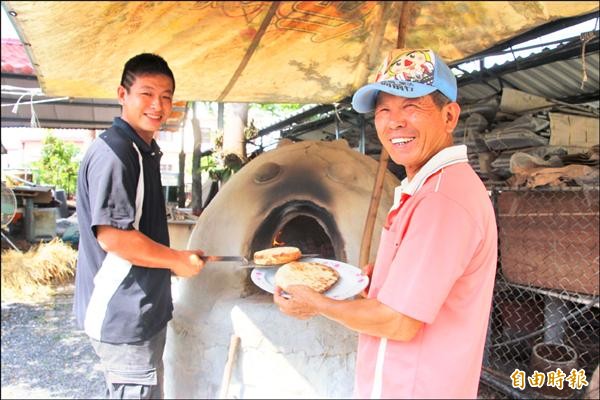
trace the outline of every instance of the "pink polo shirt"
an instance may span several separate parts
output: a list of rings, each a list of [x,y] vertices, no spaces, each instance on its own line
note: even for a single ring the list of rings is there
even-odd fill
[[[360,333],[356,365],[355,396],[359,398],[476,398],[492,298],[497,257],[497,231],[494,212],[489,196],[482,182],[467,162],[465,145],[448,147],[437,154],[409,181],[405,179],[397,190],[393,209],[400,207],[389,228],[383,229],[368,298],[374,298],[401,313],[423,322],[423,327],[411,341],[402,343]]]

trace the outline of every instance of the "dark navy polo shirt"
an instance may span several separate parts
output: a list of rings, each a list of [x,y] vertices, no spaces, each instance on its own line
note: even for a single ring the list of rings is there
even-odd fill
[[[92,142],[80,165],[77,186],[76,206],[80,235],[77,264],[74,309],[78,326],[86,331],[91,338],[111,343],[130,343],[149,339],[165,327],[168,321],[172,318],[171,273],[168,268],[147,268],[134,265],[113,254],[107,254],[100,246],[96,238],[96,230],[101,224],[132,231],[139,222],[139,230],[154,241],[169,246],[169,239],[165,203],[160,174],[160,159],[162,154],[154,139],[148,146],[125,121],[117,117],[112,126]],[[140,156],[142,160],[143,176],[140,169]],[[138,180],[143,177],[143,184]]]

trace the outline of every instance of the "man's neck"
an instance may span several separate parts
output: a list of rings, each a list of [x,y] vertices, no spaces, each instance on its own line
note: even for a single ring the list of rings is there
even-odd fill
[[[149,145],[150,145],[153,139],[154,135],[154,133],[141,133],[137,131],[136,132],[140,138]]]
[[[141,131],[134,128],[131,123],[130,123],[122,114],[121,119],[127,123],[131,128],[143,141],[149,145],[150,145],[153,139],[156,132]]]
[[[453,144],[450,142],[441,147],[427,158],[422,164],[415,166],[405,166],[405,171],[407,175],[407,179],[409,183],[417,173],[435,156],[443,150],[452,146]]]
[[[420,169],[420,167],[416,169],[410,169],[405,167],[407,181],[410,182]]]

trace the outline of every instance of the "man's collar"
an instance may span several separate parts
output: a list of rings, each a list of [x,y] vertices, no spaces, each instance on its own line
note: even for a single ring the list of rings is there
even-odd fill
[[[395,188],[393,208],[394,209],[398,207],[403,194],[411,196],[415,194],[423,185],[428,178],[443,168],[450,165],[462,162],[468,162],[466,145],[455,145],[443,149],[431,158],[417,173],[410,182],[406,177],[401,183],[401,185]]]
[[[467,145],[455,145],[443,149],[436,154],[431,159],[430,158],[410,181],[406,177],[398,188],[401,192],[412,196],[420,189],[428,178],[443,168],[450,165],[462,162],[468,162],[467,151]]]
[[[160,150],[154,138],[150,144],[146,143],[135,131],[126,121],[119,117],[115,117],[113,123],[114,126],[116,127],[135,143],[139,150],[144,153],[156,153]]]

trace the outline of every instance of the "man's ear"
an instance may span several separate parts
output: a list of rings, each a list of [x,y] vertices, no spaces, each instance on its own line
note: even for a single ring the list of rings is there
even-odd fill
[[[444,118],[445,118],[447,132],[452,133],[456,126],[459,120],[460,114],[461,109],[459,104],[455,102],[452,102],[445,105],[443,109]]]
[[[127,96],[127,90],[121,85],[120,84],[117,90],[118,100],[120,105],[123,106],[125,99],[126,94]]]

